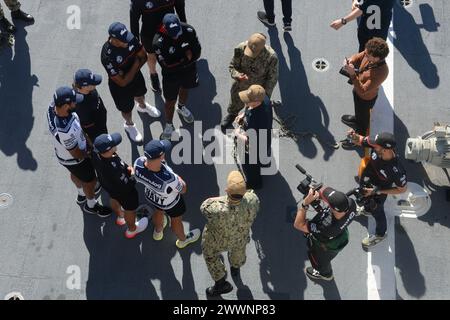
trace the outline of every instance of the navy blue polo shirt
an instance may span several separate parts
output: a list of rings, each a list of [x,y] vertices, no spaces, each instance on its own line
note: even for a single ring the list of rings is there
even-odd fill
[[[357,6],[363,13],[361,17],[358,20],[358,32],[367,36],[374,37],[378,37],[382,38],[386,40],[388,33],[389,28],[392,17],[392,10],[396,0],[365,0],[362,4]],[[370,25],[368,26],[367,22],[374,13],[373,6],[377,6],[380,8],[381,22],[380,24],[381,28],[379,29],[369,29]]]

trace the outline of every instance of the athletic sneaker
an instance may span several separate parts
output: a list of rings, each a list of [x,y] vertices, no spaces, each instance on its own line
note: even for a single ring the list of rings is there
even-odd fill
[[[124,123],[124,128],[128,135],[131,140],[137,143],[141,143],[143,142],[143,138],[141,134],[138,130],[135,124],[131,125],[126,125],[128,124]]]
[[[362,240],[362,246],[366,248],[369,248],[374,246],[385,239],[387,237],[387,233],[386,232],[383,236],[379,236],[374,234],[372,235],[370,235]]]
[[[200,238],[201,232],[199,229],[195,229],[191,231],[186,235],[186,239],[183,241],[178,240],[176,241],[176,245],[179,249],[183,249],[184,248],[188,245],[195,242]]]
[[[307,267],[305,271],[307,276],[311,278],[311,279],[320,280],[324,280],[329,281],[333,280],[334,276],[332,275],[328,276],[324,276],[317,270],[312,267]]]
[[[76,202],[78,202],[76,203],[80,205],[83,204],[85,201],[86,203],[86,196],[82,195],[78,195],[77,198]]]
[[[177,109],[178,114],[181,115],[186,123],[190,123],[194,122],[194,117],[190,110],[185,106],[178,106]]]
[[[121,226],[125,225],[126,223],[126,219],[125,221],[124,217],[117,216],[116,221],[116,225]]]
[[[276,25],[274,19],[270,20],[267,17],[266,13],[263,11],[258,11],[257,14],[257,18],[263,23],[268,26],[274,26]]]
[[[154,229],[153,234],[153,238],[155,241],[159,241],[163,239],[164,234],[164,230],[168,223],[168,220],[165,214],[163,214],[164,219],[163,220],[163,230],[162,228],[161,232],[157,232],[156,229]]]
[[[283,28],[283,29],[285,32],[289,32],[292,31],[292,27],[290,22],[285,22]]]
[[[138,112],[143,113],[147,113],[150,117],[157,118],[161,116],[161,112],[154,106],[151,105],[147,102],[145,102],[146,107],[144,108],[140,107],[138,103],[135,104],[135,108],[136,108]]]
[[[163,132],[160,137],[161,140],[171,140],[172,134],[173,133],[175,129],[173,124],[166,123],[166,125]]]
[[[85,212],[89,214],[97,214],[99,217],[104,218],[105,218],[111,215],[111,209],[102,205],[101,205],[97,202],[93,208],[89,208],[89,207],[86,202],[83,209],[84,211]]]
[[[125,237],[128,239],[132,239],[133,238],[138,234],[142,232],[147,228],[148,224],[148,219],[147,217],[143,217],[137,222],[136,223],[136,227],[135,231],[132,231],[132,232],[127,229],[125,233]]]
[[[354,129],[358,128],[357,127],[357,125],[355,116],[351,115],[343,115],[341,118],[341,122],[350,127]]]
[[[160,93],[161,91],[160,83],[159,78],[157,73],[153,74],[150,74],[151,85],[150,86],[152,91],[155,92]]]

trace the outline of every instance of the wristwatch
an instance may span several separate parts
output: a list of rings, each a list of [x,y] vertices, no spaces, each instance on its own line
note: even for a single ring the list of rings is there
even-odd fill
[[[345,18],[341,18],[341,22],[344,26],[345,25],[347,24],[347,20]]]
[[[309,205],[305,205],[303,201],[301,203],[301,207],[306,210],[310,209],[309,208]]]

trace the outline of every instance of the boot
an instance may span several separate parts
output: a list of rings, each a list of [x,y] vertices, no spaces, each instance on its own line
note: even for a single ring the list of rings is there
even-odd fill
[[[238,115],[230,114],[228,113],[226,117],[222,120],[221,125],[221,130],[225,135],[226,129],[230,128],[233,122],[237,116]]]
[[[27,13],[26,13],[19,9],[20,10],[12,11],[11,13],[11,17],[15,20],[21,20],[27,23],[34,23],[34,17],[31,15]]]
[[[215,282],[215,285],[206,289],[206,292],[207,296],[213,297],[228,293],[232,291],[233,290],[233,286],[227,281],[226,280],[226,276],[223,277],[223,278]]]

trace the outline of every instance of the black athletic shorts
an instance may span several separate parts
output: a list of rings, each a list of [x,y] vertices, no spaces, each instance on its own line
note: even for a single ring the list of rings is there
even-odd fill
[[[178,94],[180,88],[189,89],[194,88],[198,86],[198,74],[195,66],[191,67],[182,72],[170,73],[163,73],[163,94],[166,101],[172,101],[177,100]]]
[[[84,159],[83,161],[77,164],[73,165],[62,165],[65,167],[76,177],[81,181],[85,183],[88,183],[93,181],[96,177],[95,170],[90,159]]]
[[[154,54],[155,52],[153,48],[153,41],[154,37],[157,32],[158,27],[155,27],[155,30],[149,34],[141,34],[140,36],[141,42],[145,49],[147,53]]]
[[[186,208],[184,199],[182,195],[180,195],[180,198],[178,202],[175,206],[168,210],[164,209],[156,208],[163,211],[170,217],[173,218],[181,216],[186,212]]]
[[[110,91],[117,109],[122,112],[127,113],[131,112],[133,110],[135,103],[134,98],[143,96],[147,93],[147,89],[145,84],[145,80],[140,70],[136,75],[132,82],[129,83],[126,87],[122,87],[118,86],[115,82],[109,79],[109,85]]]
[[[138,208],[139,204],[139,198],[137,190],[135,188],[130,191],[123,193],[110,193],[110,197],[115,200],[119,202],[123,209],[129,211],[134,211]]]

